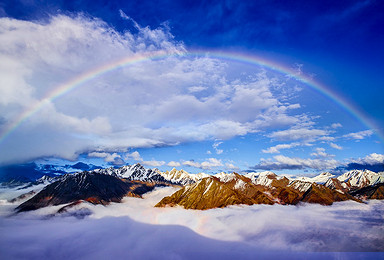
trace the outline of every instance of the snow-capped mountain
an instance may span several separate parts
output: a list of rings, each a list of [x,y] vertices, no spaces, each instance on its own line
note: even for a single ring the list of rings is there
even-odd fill
[[[376,185],[384,182],[384,172],[377,173],[367,170],[353,170],[345,173],[341,175],[336,178],[331,178],[323,185],[330,188],[349,192],[352,191],[364,188],[365,187]]]
[[[377,173],[367,170],[353,170],[348,172],[347,172],[337,178],[342,184],[345,188],[362,188],[364,187],[373,185],[384,182],[384,174],[382,173]]]
[[[147,182],[166,182],[167,180],[161,175],[159,170],[157,169],[148,169],[144,168],[141,164],[137,163],[138,164],[123,166],[117,169],[116,169],[112,167],[105,169],[97,169],[92,172],[94,172],[102,174],[111,175],[116,177],[123,178],[130,180],[135,180]]]
[[[160,173],[161,177],[162,176],[168,181],[174,184],[185,185],[191,184],[196,182],[206,177],[211,176],[205,173],[191,174],[183,170],[176,170],[174,167],[171,171],[161,172]]]
[[[64,176],[57,176],[53,177],[46,175],[44,175],[44,176],[36,180],[36,183],[40,184],[44,184],[47,185],[59,180]]]
[[[279,180],[285,177],[281,176],[278,176],[274,173],[269,171],[265,171],[263,172],[259,172],[257,173],[253,172],[245,174],[245,176],[251,179],[254,184],[259,185],[265,186],[267,187],[271,187],[272,181],[275,180]]]
[[[328,172],[323,172],[325,173],[321,173],[321,174],[314,177],[300,177],[294,178],[294,180],[298,180],[306,182],[316,183],[319,184],[323,184],[327,182],[330,178],[334,178],[336,176]]]

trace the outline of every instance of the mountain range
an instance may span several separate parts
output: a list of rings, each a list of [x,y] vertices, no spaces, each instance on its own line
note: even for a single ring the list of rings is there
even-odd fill
[[[133,196],[138,197],[158,186],[170,185],[181,187],[178,191],[157,203],[156,207],[174,206],[178,205],[188,209],[207,209],[240,204],[250,205],[255,204],[284,204],[295,205],[303,202],[330,205],[337,201],[353,200],[360,202],[367,199],[384,199],[384,172],[378,173],[367,170],[355,170],[347,172],[339,176],[326,172],[314,177],[293,177],[277,175],[271,171],[247,173],[243,175],[236,173],[220,173],[213,175],[203,173],[191,174],[185,171],[174,169],[170,171],[162,172],[157,169],[148,169],[139,164],[123,166],[119,168],[94,169],[77,173],[42,177],[29,184],[29,186],[37,183],[46,185],[41,191],[17,207],[16,211],[23,211],[32,210],[52,205],[58,205],[85,201],[95,204],[101,204],[106,205],[111,202],[120,202],[124,196]]]

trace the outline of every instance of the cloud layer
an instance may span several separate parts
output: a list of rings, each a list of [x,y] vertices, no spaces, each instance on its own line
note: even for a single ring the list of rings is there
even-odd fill
[[[66,257],[90,257],[102,258],[106,256],[111,257],[139,256],[150,259],[161,256],[187,259],[198,257],[219,256],[225,259],[236,256],[253,259],[255,253],[264,254],[268,260],[283,256],[294,259],[305,259],[309,256],[316,259],[355,256],[344,252],[382,251],[384,236],[383,216],[384,206],[383,201],[371,201],[367,204],[352,202],[336,203],[332,206],[326,206],[306,204],[297,206],[269,205],[239,206],[202,211],[192,210],[185,210],[181,208],[156,208],[152,207],[163,197],[175,191],[175,188],[163,188],[146,195],[145,199],[125,198],[121,204],[113,203],[107,206],[80,205],[59,216],[47,218],[47,214],[53,213],[58,207],[47,208],[2,219],[0,226],[1,233],[0,246],[3,256],[35,259],[43,257],[54,257],[60,259]],[[2,216],[8,207],[1,204]],[[304,252],[340,252],[322,254]]]

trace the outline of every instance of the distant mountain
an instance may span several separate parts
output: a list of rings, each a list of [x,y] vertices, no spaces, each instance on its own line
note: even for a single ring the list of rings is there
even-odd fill
[[[26,163],[28,164],[9,165],[0,167],[0,182],[4,186],[16,186],[35,181],[36,179],[40,178],[45,175],[45,174],[37,169],[38,168],[36,164],[34,163]]]
[[[137,180],[147,182],[167,182],[167,181],[161,174],[159,170],[155,169],[148,169],[144,168],[141,164],[137,163],[138,164],[123,166],[117,169],[116,169],[112,167],[105,169],[97,169],[92,172],[103,174],[111,175],[116,177],[123,178],[129,180]]]
[[[84,171],[88,171],[98,168],[94,165],[90,164],[86,164],[81,162],[71,165],[62,165],[42,164],[38,164],[34,163],[19,164],[2,166],[0,168],[0,184],[3,186],[9,186],[7,187],[17,186],[29,183],[32,183],[37,181],[44,176],[50,177],[54,178],[54,177],[63,175],[68,173],[72,173]]]
[[[84,200],[94,204],[106,204],[110,202],[120,202],[124,196],[132,196],[139,197],[143,194],[151,190],[156,186],[152,183],[147,183],[136,181],[127,181],[114,176],[93,172],[80,172],[82,173],[67,174],[54,183],[48,185],[42,190],[30,199],[20,205],[15,209],[19,212],[33,210],[52,205],[57,205],[76,202],[80,200]]]
[[[347,192],[351,192],[362,188],[374,185],[381,183],[384,183],[384,172],[377,173],[367,170],[353,170],[345,173],[341,175],[336,178],[331,178],[323,185],[329,188]]]

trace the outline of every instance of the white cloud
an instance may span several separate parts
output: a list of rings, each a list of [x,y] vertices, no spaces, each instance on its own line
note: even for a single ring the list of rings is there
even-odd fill
[[[352,160],[352,162],[362,164],[374,165],[379,164],[384,164],[384,154],[372,153],[363,158],[355,159],[357,160]]]
[[[240,170],[239,167],[238,167],[231,163],[225,163],[225,166],[228,170],[233,171],[239,171]]]
[[[224,143],[222,142],[215,142],[212,146],[216,153],[217,154],[222,154],[223,152],[223,150],[218,148],[220,144]]]
[[[305,158],[307,159],[301,158],[289,157],[281,155],[273,156],[273,159],[262,159],[259,164],[251,168],[257,169],[270,170],[296,169],[313,169],[322,170],[333,169],[341,164],[341,163],[334,159],[317,158],[315,159]],[[324,154],[320,151],[319,156]]]
[[[317,147],[319,148],[315,148],[315,152],[310,154],[312,155],[311,156],[317,157],[319,158],[324,158],[331,157],[335,156],[327,153],[326,153],[324,148]]]
[[[171,161],[167,164],[167,166],[172,167],[180,167],[181,165],[179,162]]]
[[[308,204],[298,206],[286,205],[268,205],[236,206],[202,211],[196,210],[185,210],[180,207],[157,208],[153,207],[160,200],[176,191],[176,188],[163,188],[144,195],[144,199],[136,198],[124,198],[122,203],[112,203],[107,206],[86,203],[75,206],[64,214],[46,217],[60,207],[52,207],[8,217],[15,205],[0,205],[1,212],[0,227],[0,249],[4,259],[26,258],[31,259],[43,259],[53,254],[56,258],[111,259],[127,258],[127,248],[120,245],[129,245],[129,258],[164,258],[187,259],[206,258],[237,259],[255,259],[255,253],[267,259],[285,258],[292,259],[313,259],[354,258],[356,251],[368,252],[367,257],[375,256],[374,252],[384,251],[383,242],[382,212],[384,208],[383,201],[370,201],[366,203],[359,203],[351,201],[335,203],[331,206]],[[78,219],[83,213],[91,215]],[[360,252],[355,259],[363,257]],[[17,248],[13,245],[26,245]]]
[[[343,136],[345,138],[359,140],[365,139],[365,138],[370,136],[374,133],[373,132],[372,130],[366,130],[364,131],[363,131],[352,133],[347,134]]]
[[[261,151],[264,153],[280,153],[280,150],[284,149],[288,149],[302,145],[299,143],[291,143],[289,144],[279,144],[275,146],[270,147]]]
[[[333,148],[338,150],[342,150],[344,148],[334,143],[330,143],[329,145]]]
[[[160,161],[153,160],[149,161],[142,161],[141,164],[145,166],[155,167],[159,167],[164,165],[165,163],[165,161]]]
[[[320,137],[326,137],[330,134],[327,131],[319,129],[305,128],[292,128],[285,130],[272,132],[272,133],[268,135],[270,137],[275,139],[284,141],[297,140],[315,140]]]
[[[126,159],[132,159],[141,163],[142,165],[152,167],[159,167],[165,165],[166,162],[164,161],[160,161],[154,160],[146,161],[143,159],[138,151],[135,151],[131,153],[127,153],[125,156]]]
[[[143,160],[139,152],[138,151],[134,151],[134,152],[126,154],[126,159],[131,159],[131,158],[136,161],[143,161]]]
[[[342,127],[342,124],[338,123],[333,123],[331,126],[331,128],[335,128],[334,129]]]
[[[224,165],[223,164],[221,161],[221,160],[214,158],[208,158],[207,160],[200,163],[192,160],[182,162],[183,165],[189,166],[206,170],[210,170],[215,167],[219,167]]]
[[[182,162],[183,165],[189,166],[197,168],[201,168],[201,164],[192,160],[190,160]]]
[[[92,157],[103,158],[105,162],[113,162],[118,158],[122,159],[120,155],[116,153],[98,152],[90,152],[92,153],[88,153],[88,157]]]
[[[201,92],[202,91],[207,90],[207,87],[201,86],[193,86],[188,88],[189,92],[193,93],[197,92]]]

